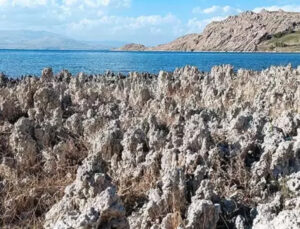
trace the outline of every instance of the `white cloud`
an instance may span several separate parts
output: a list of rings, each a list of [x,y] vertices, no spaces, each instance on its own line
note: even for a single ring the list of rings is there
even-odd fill
[[[166,25],[171,26],[175,25],[181,22],[174,15],[170,14],[165,16],[157,15],[142,16],[134,17],[111,16],[102,16],[96,19],[89,19],[85,18],[76,23],[72,23],[68,26],[74,30],[80,30],[88,28],[102,27],[102,26],[106,25],[107,30],[121,30],[125,29],[136,30],[143,28],[152,28],[153,31],[156,31],[157,29]]]
[[[259,7],[254,9],[253,11],[255,12],[259,12],[263,10],[264,9],[270,11],[275,11],[282,10],[290,12],[300,12],[300,5],[281,5],[283,6],[276,5],[272,5],[274,6]]]
[[[203,12],[203,13],[208,14],[214,13],[218,11],[218,10],[222,10],[222,8],[218,6],[215,5],[209,8],[204,9]]]
[[[228,5],[224,6],[212,5],[214,6],[212,6],[208,8],[202,9],[201,7],[197,7],[192,10],[193,13],[196,14],[229,14],[238,13],[242,12],[242,10],[237,8],[232,7]]]
[[[202,32],[203,29],[210,23],[214,21],[221,21],[225,19],[227,17],[213,17],[209,18],[200,20],[196,18],[193,18],[188,21],[187,25],[188,29],[188,33],[198,33]]]
[[[12,1],[6,0],[0,0],[0,6],[13,7],[25,7],[27,8],[39,6],[56,7],[73,7],[90,8],[109,7],[113,7],[117,8],[122,7],[129,7],[131,4],[131,0],[10,0]]]
[[[5,4],[9,1],[7,0],[0,0],[0,6],[6,5]]]
[[[17,7],[15,6],[24,7],[28,7],[45,6],[48,2],[48,0],[10,0],[12,1],[6,0],[0,0],[0,6],[6,6]]]
[[[210,23],[214,21],[220,21],[225,19],[230,15],[240,13],[243,11],[238,8],[235,8],[231,6],[227,5],[224,6],[214,5],[212,7],[206,8],[197,7],[192,10],[192,13],[195,14],[195,17],[190,19],[187,24],[189,34],[190,33],[198,33],[202,32],[205,27]]]
[[[202,31],[206,24],[205,23],[203,20],[198,20],[197,18],[193,18],[189,20],[187,24],[189,34],[190,33],[200,33],[198,32]]]
[[[176,16],[171,13],[164,15],[145,15],[125,16],[114,8],[122,8],[131,7],[131,0],[0,0],[0,29],[7,29],[45,30],[68,36],[75,39],[82,40],[118,40],[132,42],[144,43],[147,45],[154,45],[171,41],[177,37],[189,33],[200,33],[210,21],[225,19],[224,17],[238,10],[230,6],[216,6],[205,9],[194,9],[194,14],[199,13],[202,15],[195,15],[190,20],[182,21]],[[112,14],[115,10],[119,14]],[[219,17],[215,17],[215,11]]]
[[[71,6],[76,4],[77,2],[78,4],[78,0],[65,0],[63,1],[66,6]]]
[[[78,3],[82,4],[87,7],[99,7],[103,6],[106,7],[110,6],[117,7],[129,7],[131,3],[131,1],[129,0],[85,0],[81,1],[79,0],[75,2],[75,0],[70,0],[73,1],[76,3]]]
[[[67,31],[71,34],[79,34],[85,36],[89,33],[89,39],[94,40],[99,39],[99,34],[106,37],[105,39],[109,39],[113,40],[120,39],[126,40],[132,42],[146,43],[146,45],[152,45],[163,42],[167,42],[181,35],[186,32],[185,27],[182,23],[177,17],[172,14],[165,15],[144,15],[135,17],[115,16],[104,15],[94,19],[88,18],[81,19],[77,22],[73,22],[65,26]]]

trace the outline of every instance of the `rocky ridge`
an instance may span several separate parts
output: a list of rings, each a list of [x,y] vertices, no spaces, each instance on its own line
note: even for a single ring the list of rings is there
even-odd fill
[[[264,10],[259,13],[248,11],[236,16],[231,16],[224,20],[210,23],[201,34],[189,34],[169,43],[152,47],[140,49],[137,46],[135,50],[142,51],[146,50],[151,51],[220,51],[224,52],[229,51],[245,52],[264,51],[289,51],[291,52],[299,50],[299,39],[293,39],[297,42],[289,46],[289,42],[283,43],[280,41],[275,41],[270,44],[269,42],[273,37],[277,38],[296,32],[300,30],[300,13],[295,13],[280,11],[268,11]],[[125,50],[126,46],[122,49]]]
[[[227,65],[213,67],[211,71],[206,73],[189,66],[176,70],[172,73],[162,72],[157,75],[132,73],[128,76],[111,74],[89,76],[82,73],[74,77],[66,70],[54,76],[51,69],[45,69],[40,77],[27,77],[20,79],[8,79],[4,74],[0,75],[0,220],[1,228],[95,228],[160,228],[165,229],[182,228],[195,229],[234,228],[243,229],[280,228],[284,229],[299,228],[300,198],[300,68],[294,69],[290,66],[270,68],[260,72],[245,70],[233,71],[233,67]]]

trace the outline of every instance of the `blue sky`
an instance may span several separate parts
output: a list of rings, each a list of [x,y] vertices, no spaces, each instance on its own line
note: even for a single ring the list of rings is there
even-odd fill
[[[40,30],[53,32],[68,36],[80,40],[93,40],[97,41],[106,40],[110,40],[142,43],[148,45],[153,45],[168,42],[179,36],[189,33],[200,33],[209,22],[216,20],[221,20],[231,15],[247,10],[259,11],[263,8],[274,10],[282,9],[288,11],[300,11],[300,0],[249,0],[245,1],[237,0],[128,0],[0,0],[0,29],[8,29],[13,30],[17,29],[36,30]]]

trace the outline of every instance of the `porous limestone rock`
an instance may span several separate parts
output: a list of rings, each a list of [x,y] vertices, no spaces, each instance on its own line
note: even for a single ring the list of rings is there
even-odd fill
[[[71,185],[66,188],[64,197],[56,204],[54,205],[46,215],[44,228],[77,229],[81,229],[116,228],[124,229],[129,228],[125,215],[125,210],[119,198],[116,193],[116,188],[112,185],[110,180],[103,171],[101,160],[98,156],[93,155],[90,156],[84,161],[82,166],[78,169],[76,179]]]
[[[220,210],[220,206],[215,206],[211,201],[198,199],[197,198],[193,198],[192,203],[189,207],[187,215],[187,220],[188,222],[186,226],[187,229],[207,229],[216,228],[216,225],[219,219]]]
[[[276,229],[278,228],[283,229],[295,229],[299,228],[300,224],[300,217],[299,219],[300,211],[300,203],[299,198],[289,201],[283,202],[282,197],[279,195],[270,203],[259,205],[257,209],[258,211],[258,215],[255,219],[253,223],[253,229],[267,229],[265,228]],[[284,205],[283,207],[287,209],[282,209],[282,201]]]
[[[52,81],[51,80],[53,77],[53,73],[52,68],[45,68],[44,70],[43,68],[41,79],[46,82],[48,81]]]
[[[48,228],[104,228],[169,229],[234,227],[243,229],[269,227],[276,225],[296,227],[299,207],[300,133],[300,102],[299,68],[295,69],[290,66],[272,67],[260,72],[245,70],[234,71],[231,65],[216,66],[209,72],[202,72],[195,67],[187,66],[171,72],[161,72],[157,75],[135,72],[127,76],[110,72],[100,75],[87,75],[82,73],[73,78],[66,70],[53,77],[49,69],[44,71],[42,78],[28,77],[21,79],[6,79],[0,89],[0,187],[2,184],[1,199],[9,197],[7,201],[0,202],[0,211],[10,218],[7,228],[32,227],[26,220],[35,215],[41,222],[46,214],[44,226]],[[25,196],[17,190],[25,190],[33,195]],[[38,210],[32,209],[35,202],[39,202]],[[57,197],[59,202],[52,206]]]
[[[34,165],[37,161],[37,152],[38,154],[36,141],[34,139],[34,122],[26,118],[20,118],[16,123],[13,130],[11,135],[10,136],[10,146],[17,161],[20,166],[29,167]]]

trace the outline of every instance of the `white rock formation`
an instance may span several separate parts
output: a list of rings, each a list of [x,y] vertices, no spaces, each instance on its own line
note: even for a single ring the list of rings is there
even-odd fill
[[[233,67],[225,65],[212,68],[211,72],[203,73],[196,68],[188,66],[170,73],[162,72],[158,75],[132,73],[128,76],[108,74],[88,76],[82,73],[73,78],[66,70],[53,77],[51,69],[44,70],[42,78],[27,77],[21,80],[15,80],[0,76],[0,200],[0,225],[5,228],[30,227],[37,221],[46,228],[135,228],[139,229],[208,228],[298,228],[299,210],[300,133],[300,68],[294,69],[290,66],[282,67],[271,67],[261,72],[243,70],[233,71]]]
[[[63,229],[83,229],[114,228],[124,229],[129,228],[129,226],[125,217],[125,210],[119,198],[116,193],[116,188],[111,183],[108,177],[102,172],[101,160],[98,156],[90,156],[84,161],[82,166],[78,169],[76,179],[71,185],[66,188],[64,197],[56,204],[52,207],[50,211],[46,214],[44,228],[54,229],[52,228]]]

